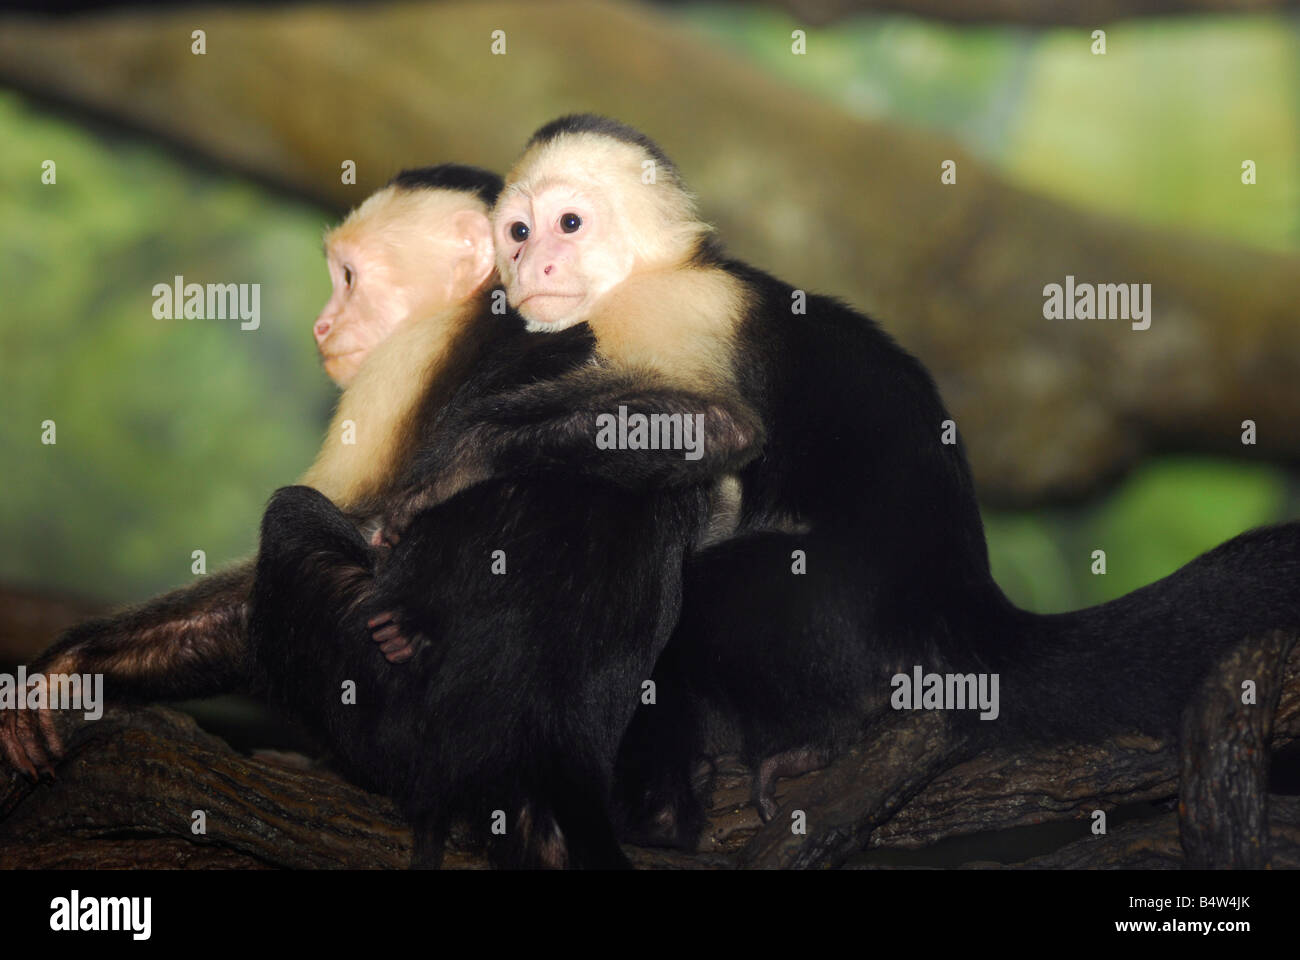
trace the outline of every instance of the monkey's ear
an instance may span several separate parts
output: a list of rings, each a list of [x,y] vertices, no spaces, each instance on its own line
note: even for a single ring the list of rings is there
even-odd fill
[[[451,299],[457,302],[468,298],[488,279],[495,267],[495,255],[490,221],[484,213],[466,209],[453,215],[450,222],[450,229],[460,251],[453,265],[451,280]]]

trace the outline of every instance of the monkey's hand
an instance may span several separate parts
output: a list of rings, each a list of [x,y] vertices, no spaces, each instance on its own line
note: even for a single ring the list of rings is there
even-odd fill
[[[380,645],[380,649],[390,663],[403,663],[415,654],[417,646],[424,638],[422,634],[415,634],[409,638],[403,632],[395,612],[387,611],[370,619],[367,624],[372,634],[373,641]]]
[[[27,699],[29,695],[39,689],[40,701],[48,706],[37,708],[7,708],[0,711],[0,751],[11,766],[36,781],[43,774],[53,778],[55,762],[62,756],[64,748],[57,731],[52,710],[48,707],[50,690],[46,673],[31,676],[27,689],[17,691],[19,698]]]

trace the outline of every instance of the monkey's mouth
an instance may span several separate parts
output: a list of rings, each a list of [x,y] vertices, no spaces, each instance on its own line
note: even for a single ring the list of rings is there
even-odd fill
[[[582,297],[583,293],[571,293],[542,291],[540,292],[531,293],[520,301],[519,306],[535,299],[542,298],[577,299]]]
[[[565,302],[575,303],[585,296],[581,293],[572,293],[540,291],[528,295],[518,303],[517,308],[528,319],[546,323],[555,322],[565,319],[572,313],[572,306],[567,306]]]

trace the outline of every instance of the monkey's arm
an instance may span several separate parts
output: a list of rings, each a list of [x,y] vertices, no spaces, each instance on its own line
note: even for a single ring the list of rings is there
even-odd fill
[[[246,667],[248,599],[253,577],[252,563],[206,576],[197,583],[113,615],[92,619],[70,629],[32,664],[28,674],[103,674],[105,695],[113,701],[170,700],[207,696],[243,690],[250,684]],[[47,769],[62,750],[49,710],[11,710],[0,713],[0,750],[11,765],[35,777],[38,768]]]
[[[761,419],[751,407],[734,396],[701,394],[678,388],[652,376],[597,367],[585,367],[556,378],[519,385],[452,405],[438,427],[437,436],[415,456],[409,476],[415,478],[386,510],[383,526],[386,539],[398,534],[415,513],[446,500],[462,489],[492,478],[556,473],[599,478],[628,489],[643,490],[705,482],[740,469],[760,452],[765,434]]]

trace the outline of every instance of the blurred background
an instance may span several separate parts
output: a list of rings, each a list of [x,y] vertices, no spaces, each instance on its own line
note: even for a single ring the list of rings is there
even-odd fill
[[[1252,526],[1300,515],[1300,322],[1300,18],[1292,2],[1112,2],[1063,5],[1032,0],[653,4],[492,0],[473,3],[157,6],[0,15],[0,365],[4,494],[0,498],[0,661],[23,661],[85,610],[130,601],[191,581],[192,551],[205,550],[209,571],[251,553],[264,499],[307,467],[337,395],[317,364],[310,327],[330,288],[321,252],[322,230],[402,167],[455,160],[504,170],[534,127],[565,111],[602,111],[646,130],[675,158],[732,250],[794,284],[840,296],[872,314],[935,373],[974,461],[997,579],[1017,602],[1044,613],[1101,602],[1165,575],[1200,552]],[[1070,275],[1085,283],[1152,283],[1152,328],[1135,332],[1125,320],[1044,320],[1042,287]],[[179,275],[188,282],[261,284],[261,327],[249,332],[232,320],[154,319],[152,287]],[[1095,549],[1107,551],[1107,574],[1091,573]],[[57,423],[57,444],[41,443],[43,421]],[[1257,443],[1241,443],[1244,420],[1256,423]],[[955,161],[956,183],[941,183],[943,162]]]

